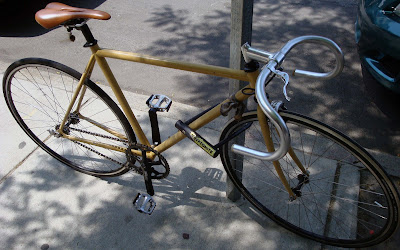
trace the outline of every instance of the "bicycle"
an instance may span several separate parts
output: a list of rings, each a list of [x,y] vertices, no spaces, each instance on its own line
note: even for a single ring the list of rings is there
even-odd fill
[[[377,244],[389,238],[399,226],[399,196],[392,182],[376,160],[364,149],[342,133],[314,119],[285,110],[282,100],[270,102],[265,89],[271,79],[277,76],[284,81],[283,93],[288,100],[286,89],[290,76],[280,68],[286,56],[294,46],[305,43],[316,43],[328,47],[335,55],[336,65],[332,72],[324,73],[295,70],[295,75],[319,79],[329,79],[339,74],[343,67],[343,55],[336,43],[329,39],[317,36],[303,36],[291,40],[275,53],[254,48],[247,44],[242,47],[243,56],[246,62],[245,70],[237,70],[221,67],[183,62],[115,50],[100,48],[86,23],[90,19],[108,20],[111,15],[102,11],[77,8],[58,3],[50,3],[36,14],[36,19],[45,29],[63,25],[70,32],[75,29],[81,31],[87,41],[84,47],[91,48],[92,54],[83,74],[57,62],[38,58],[26,58],[15,62],[6,70],[3,80],[3,93],[12,115],[27,135],[49,154],[70,167],[83,173],[101,177],[117,176],[130,171],[143,175],[147,193],[138,195],[134,200],[135,208],[143,213],[152,214],[156,204],[152,197],[154,190],[151,180],[166,178],[170,170],[168,162],[161,154],[184,138],[189,138],[212,157],[220,157],[228,176],[239,191],[256,209],[290,231],[325,244],[346,247],[364,247]],[[105,59],[111,58],[247,81],[248,85],[229,98],[184,122],[179,120],[175,125],[179,132],[161,142],[157,112],[168,112],[173,100],[163,95],[152,95],[147,101],[152,134],[152,145],[145,135]],[[231,111],[235,111],[235,117],[227,122],[216,145],[212,145],[196,131],[221,115],[226,115]],[[121,108],[114,101],[100,86],[91,81],[90,77],[96,62],[102,70]],[[243,102],[253,96],[257,104],[257,111],[246,111]]]

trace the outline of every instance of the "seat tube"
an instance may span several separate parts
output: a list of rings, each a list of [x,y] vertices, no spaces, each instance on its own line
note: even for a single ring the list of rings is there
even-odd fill
[[[84,86],[84,81],[85,81],[90,78],[94,68],[96,60],[94,55],[93,54],[90,58],[86,68],[82,76],[83,81],[82,82],[82,88],[79,99],[78,100],[75,112],[79,112],[80,109],[82,104],[83,99],[87,88],[85,84]]]
[[[100,50],[99,46],[96,44],[90,47],[94,56],[95,54],[96,61],[101,69],[118,101],[123,111],[132,127],[133,130],[140,142],[145,145],[150,146],[150,142],[148,140],[139,124],[122,91],[120,87],[105,58],[96,55],[96,52]]]

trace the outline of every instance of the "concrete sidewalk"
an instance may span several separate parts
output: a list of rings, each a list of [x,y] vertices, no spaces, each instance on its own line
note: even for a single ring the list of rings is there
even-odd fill
[[[171,174],[165,179],[154,182],[157,206],[155,212],[150,216],[138,213],[132,206],[132,201],[138,192],[145,192],[143,177],[129,173],[119,177],[101,179],[79,173],[58,162],[36,146],[23,132],[11,116],[2,97],[0,111],[2,119],[1,139],[0,198],[0,245],[6,249],[107,249],[269,249],[334,249],[300,237],[280,227],[258,213],[243,200],[233,203],[225,198],[226,174],[219,159],[214,159],[210,157],[189,140],[184,140],[163,154],[171,167]],[[174,102],[170,112],[159,114],[161,138],[176,133],[174,125],[177,119],[184,120],[199,112],[198,108]],[[133,93],[127,93],[127,99],[143,105],[133,110],[144,129],[149,126],[146,102],[147,97]],[[199,131],[209,138],[218,139],[220,130],[225,122],[225,118],[221,118]],[[380,154],[381,159],[395,166],[398,159]],[[190,238],[184,239],[183,234],[188,234]],[[145,130],[146,135],[151,132]]]
[[[320,244],[299,237],[283,229],[266,219],[259,220],[260,215],[241,200],[234,204],[225,198],[226,175],[218,158],[214,159],[209,157],[191,141],[185,140],[169,150],[164,154],[171,167],[171,173],[166,179],[155,182],[157,208],[151,216],[138,213],[132,206],[132,201],[138,192],[144,192],[145,188],[142,176],[129,173],[117,178],[101,179],[79,173],[63,165],[40,149],[24,134],[9,113],[2,97],[1,99],[1,115],[4,122],[1,137],[1,154],[3,161],[1,169],[0,204],[0,244],[7,249],[36,249],[49,245],[51,249],[111,249],[146,249],[150,248],[165,249],[238,249],[251,248],[255,249],[310,248],[319,248]],[[197,113],[197,108],[173,102],[171,112],[159,114],[161,135],[170,135],[176,132],[174,125],[175,121]],[[136,103],[142,103],[144,110],[134,110],[140,122],[148,123],[147,110],[145,103],[147,97],[130,93],[128,99],[134,98]],[[224,120],[220,118],[202,131],[211,138],[218,138],[219,132],[216,128],[221,128]],[[184,233],[189,234],[189,239],[182,238]]]

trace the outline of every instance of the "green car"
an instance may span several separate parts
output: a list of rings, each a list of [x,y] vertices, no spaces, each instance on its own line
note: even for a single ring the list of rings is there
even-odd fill
[[[357,19],[355,27],[356,39],[359,55],[362,63],[364,82],[367,78],[374,80],[388,89],[396,95],[400,94],[400,0],[360,0]]]

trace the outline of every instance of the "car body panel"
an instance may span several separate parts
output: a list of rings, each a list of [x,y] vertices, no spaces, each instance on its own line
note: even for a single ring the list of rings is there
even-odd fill
[[[356,35],[356,40],[361,61],[363,65],[372,75],[378,82],[393,91],[400,94],[400,16],[390,12],[391,8],[400,4],[400,0],[360,0],[358,11],[358,15],[355,27]]]

